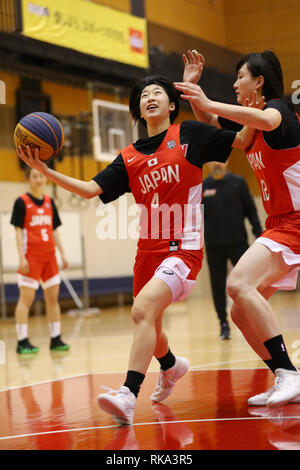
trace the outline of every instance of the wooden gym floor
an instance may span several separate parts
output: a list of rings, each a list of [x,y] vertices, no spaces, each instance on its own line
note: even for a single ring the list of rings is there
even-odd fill
[[[71,344],[70,352],[49,352],[48,326],[44,316],[30,317],[29,336],[33,344],[40,346],[40,352],[34,356],[20,356],[16,354],[15,324],[13,318],[0,321],[0,340],[4,341],[6,350],[6,364],[0,364],[0,449],[53,450],[91,449],[98,450],[192,450],[241,449],[256,450],[279,449],[300,449],[300,404],[292,404],[273,410],[263,407],[251,408],[247,406],[247,398],[268,388],[273,382],[273,376],[250,348],[238,330],[231,324],[232,340],[223,342],[218,338],[219,327],[210,297],[195,298],[173,305],[166,311],[164,324],[173,353],[189,358],[191,370],[177,384],[171,396],[160,404],[153,404],[149,398],[158,377],[158,361],[152,361],[138,400],[133,426],[119,426],[97,406],[97,396],[101,391],[101,384],[117,389],[122,384],[126,370],[132,336],[130,312],[130,306],[103,309],[99,315],[75,317],[62,314],[63,339]],[[288,350],[295,364],[300,366],[300,292],[277,292],[271,301],[283,333]]]

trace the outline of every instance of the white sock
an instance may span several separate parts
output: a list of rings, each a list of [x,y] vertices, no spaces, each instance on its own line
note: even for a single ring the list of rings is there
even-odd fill
[[[59,321],[57,322],[53,322],[49,323],[49,327],[51,339],[52,338],[59,336],[61,333],[61,322]]]
[[[16,328],[17,336],[18,341],[21,341],[28,337],[28,324],[26,323],[22,323],[20,324],[16,324]]]

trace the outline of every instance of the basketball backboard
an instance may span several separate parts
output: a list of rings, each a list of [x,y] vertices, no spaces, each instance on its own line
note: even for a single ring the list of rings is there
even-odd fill
[[[127,105],[102,100],[94,99],[93,102],[93,146],[94,158],[98,161],[111,162],[123,148],[132,143],[138,139],[138,126],[134,125]]]

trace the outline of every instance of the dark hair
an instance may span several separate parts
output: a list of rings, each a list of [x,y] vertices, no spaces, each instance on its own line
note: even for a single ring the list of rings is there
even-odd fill
[[[35,168],[27,166],[25,169],[25,175],[26,179],[28,179],[29,181],[31,173],[34,169]]]
[[[31,167],[27,166],[25,169],[25,175],[26,179],[29,179],[30,177],[31,171],[34,169]]]
[[[130,92],[129,107],[132,116],[135,122],[140,121],[146,128],[146,121],[141,117],[140,112],[140,100],[142,92],[146,86],[153,84],[156,84],[162,87],[165,91],[169,98],[170,102],[175,104],[175,108],[170,114],[170,121],[172,124],[175,120],[179,112],[179,93],[176,89],[171,81],[166,78],[162,76],[147,76],[147,77],[140,79],[133,87]]]
[[[253,77],[257,77],[261,74],[264,78],[264,83],[262,89],[263,96],[268,100],[276,98],[283,98],[284,90],[282,69],[279,61],[275,54],[271,51],[267,50],[260,53],[250,53],[244,56],[239,62],[236,67],[236,71],[237,73],[244,64],[247,64],[247,67]]]

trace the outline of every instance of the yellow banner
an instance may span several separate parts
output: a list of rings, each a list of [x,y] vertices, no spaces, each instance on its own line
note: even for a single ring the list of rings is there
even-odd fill
[[[147,23],[145,19],[117,11],[113,9],[88,2],[84,0],[22,0],[23,34],[34,39],[79,51],[83,53],[128,64],[139,67],[148,68],[148,56]]]

